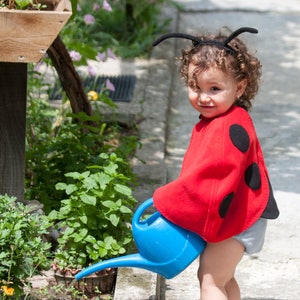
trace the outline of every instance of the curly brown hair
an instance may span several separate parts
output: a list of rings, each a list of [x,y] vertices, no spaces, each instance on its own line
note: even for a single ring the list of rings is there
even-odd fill
[[[235,51],[238,54],[235,56],[225,49],[221,48],[216,45],[201,45],[182,50],[182,54],[180,58],[181,63],[180,70],[181,75],[187,85],[196,78],[198,72],[201,72],[211,67],[216,67],[221,69],[224,73],[233,75],[237,82],[246,79],[247,81],[247,86],[242,96],[236,101],[236,105],[242,107],[247,111],[251,109],[252,105],[251,101],[253,100],[258,91],[261,74],[261,63],[255,56],[249,53],[245,43],[238,38],[234,38],[229,44]],[[202,40],[211,40],[224,41],[228,37],[220,32],[216,35],[210,35],[196,36]],[[195,65],[194,78],[192,79],[188,77],[188,68],[191,63]]]

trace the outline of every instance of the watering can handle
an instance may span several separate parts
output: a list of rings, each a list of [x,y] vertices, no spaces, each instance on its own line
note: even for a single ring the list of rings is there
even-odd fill
[[[142,221],[141,223],[140,220],[141,216],[148,207],[153,206],[153,198],[149,198],[149,199],[143,202],[137,209],[134,214],[132,221],[133,224],[140,224],[144,222]]]

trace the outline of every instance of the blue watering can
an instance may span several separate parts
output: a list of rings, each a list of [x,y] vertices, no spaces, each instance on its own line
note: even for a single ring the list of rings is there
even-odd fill
[[[156,212],[146,219],[141,221],[141,217],[146,209],[153,205],[153,199],[151,198],[140,205],[133,216],[132,225],[133,236],[139,253],[119,257],[100,262],[90,266],[84,269],[75,275],[75,279],[79,280],[93,273],[107,268],[126,267],[133,267],[142,268],[159,274],[168,279],[175,277],[191,264],[201,253],[204,249],[206,244],[204,240],[198,235],[182,228],[170,222],[158,212]]]

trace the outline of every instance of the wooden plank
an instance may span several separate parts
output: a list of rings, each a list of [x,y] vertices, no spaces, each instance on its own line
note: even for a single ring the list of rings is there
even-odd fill
[[[25,137],[26,115],[26,97],[27,75],[27,64],[9,63],[0,62],[0,194],[5,194],[6,193],[12,196],[16,196],[20,201],[24,201],[24,188],[25,166]]]
[[[38,62],[46,52],[63,27],[71,16],[69,0],[60,0],[60,2],[56,7],[55,11],[16,10],[0,9],[0,61],[5,62],[19,62],[23,63],[34,62]]]

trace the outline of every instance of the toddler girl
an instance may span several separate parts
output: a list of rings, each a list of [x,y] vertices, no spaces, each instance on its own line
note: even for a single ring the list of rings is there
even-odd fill
[[[260,61],[248,51],[246,46],[237,36],[244,32],[257,33],[257,29],[245,27],[237,30],[227,37],[220,33],[214,36],[194,36],[178,33],[164,35],[153,44],[156,45],[167,38],[175,37],[192,40],[192,47],[182,51],[180,72],[188,88],[188,98],[193,108],[200,113],[200,121],[194,126],[189,146],[184,158],[181,172],[176,180],[156,190],[153,196],[155,206],[162,215],[175,224],[199,234],[208,244],[201,255],[198,274],[201,290],[201,300],[221,300],[225,299],[236,300],[240,299],[240,291],[234,276],[236,267],[245,252],[250,254],[258,252],[262,249],[268,219],[276,219],[279,214],[270,183],[262,152],[249,111],[252,105],[252,101],[258,90],[261,68]]]

